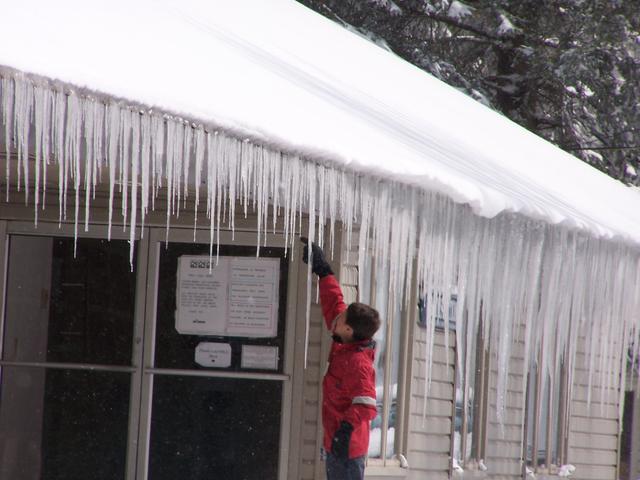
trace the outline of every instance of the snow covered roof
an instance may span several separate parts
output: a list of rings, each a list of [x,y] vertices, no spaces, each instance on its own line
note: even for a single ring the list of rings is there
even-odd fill
[[[502,211],[512,211],[545,221],[583,228],[600,237],[618,236],[640,243],[640,213],[638,194],[415,67],[290,0],[145,0],[61,1],[23,0],[3,3],[0,18],[0,66],[56,80],[192,119],[305,157],[444,193],[458,203],[468,203],[476,214],[491,217]]]
[[[377,278],[388,279],[389,306],[409,299],[414,284],[432,306],[456,293],[457,308],[427,308],[425,361],[431,362],[436,320],[445,311],[445,325],[456,324],[457,353],[462,351],[462,339],[476,336],[480,318],[498,362],[497,409],[500,423],[505,415],[511,343],[523,323],[525,371],[544,353],[542,368],[551,375],[567,365],[570,386],[578,351],[573,338],[588,338],[589,386],[596,371],[595,353],[609,365],[600,369],[601,383],[611,395],[629,345],[640,351],[640,195],[386,51],[345,30],[291,0],[57,0],[22,0],[0,4],[0,152],[9,159],[0,185],[13,182],[33,204],[36,226],[45,186],[57,180],[57,195],[60,222],[73,207],[76,235],[82,220],[89,229],[92,195],[100,182],[108,183],[110,228],[119,195],[123,226],[143,224],[158,195],[165,195],[167,227],[191,194],[195,226],[210,226],[210,256],[221,228],[234,229],[236,206],[253,204],[257,222],[257,246],[281,216],[285,246],[293,247],[302,228],[301,211],[308,212],[307,237],[322,242],[327,227],[332,246],[335,220],[343,223],[349,251],[353,222],[359,223],[357,284],[364,286],[375,258]],[[311,271],[307,272],[307,341],[310,329]],[[132,263],[136,228],[129,228]],[[428,367],[424,384],[427,390],[432,375]],[[547,353],[568,351],[568,357]]]

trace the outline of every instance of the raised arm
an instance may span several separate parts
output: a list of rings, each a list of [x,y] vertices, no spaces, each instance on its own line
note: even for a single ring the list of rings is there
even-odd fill
[[[322,249],[312,242],[311,245],[311,264],[312,272],[319,276],[320,300],[323,314],[327,328],[331,330],[334,319],[347,308],[344,302],[341,288],[329,264],[326,260]],[[303,251],[303,261],[308,264],[309,258],[309,243],[307,237],[301,237],[301,241],[305,244]]]
[[[331,330],[333,321],[338,315],[347,309],[347,305],[343,302],[343,294],[340,286],[337,280],[333,274],[323,277],[319,279],[320,292],[320,302],[327,329]]]

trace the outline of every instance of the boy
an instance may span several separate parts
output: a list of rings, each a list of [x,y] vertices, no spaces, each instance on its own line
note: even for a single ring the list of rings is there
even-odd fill
[[[369,443],[369,424],[376,416],[375,370],[373,366],[375,342],[371,339],[381,324],[378,312],[370,306],[355,302],[348,306],[344,303],[342,291],[321,249],[312,242],[312,270],[319,278],[320,300],[324,318],[333,340],[329,357],[327,372],[323,380],[323,399],[322,412],[324,435],[324,448],[327,453],[326,466],[328,480],[361,480],[364,476],[364,465]],[[301,237],[304,244],[303,261],[308,263],[308,239]]]

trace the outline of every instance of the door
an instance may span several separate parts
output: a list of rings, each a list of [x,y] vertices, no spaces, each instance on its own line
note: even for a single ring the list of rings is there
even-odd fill
[[[291,287],[288,262],[276,238],[270,238],[256,260],[255,238],[252,234],[221,235],[218,265],[225,264],[228,271],[218,275],[219,285],[206,280],[197,288],[183,268],[190,259],[205,264],[210,260],[208,235],[194,243],[193,230],[172,232],[169,244],[165,243],[165,230],[147,229],[136,243],[134,262],[129,261],[129,243],[125,240],[101,238],[106,232],[92,227],[94,237],[75,240],[61,231],[39,227],[40,235],[25,234],[32,228],[9,226],[6,242],[5,306],[2,327],[0,406],[0,478],[54,480],[91,479],[249,479],[286,478],[286,461],[281,444],[288,441],[291,366],[286,353],[293,347],[286,334],[287,294]],[[201,321],[189,315],[189,307],[212,306],[198,296],[211,287],[227,295],[226,315],[236,321],[230,326],[220,322],[200,328],[186,328],[181,324]],[[255,276],[262,264],[271,269],[257,280]],[[250,281],[233,281],[248,272]]]
[[[3,272],[6,284],[2,336],[0,403],[0,478],[23,479],[125,479],[132,400],[135,391],[134,344],[136,270],[131,268],[128,241],[86,237],[76,242],[63,231],[50,229],[50,235],[24,235],[17,231],[3,238],[6,248],[6,264]],[[38,230],[47,232],[46,225]]]

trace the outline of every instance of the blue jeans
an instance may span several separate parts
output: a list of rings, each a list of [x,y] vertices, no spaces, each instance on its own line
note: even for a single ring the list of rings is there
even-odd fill
[[[347,461],[340,460],[331,453],[327,451],[326,456],[326,466],[327,480],[363,480],[364,476],[365,460],[365,456],[346,460]]]

